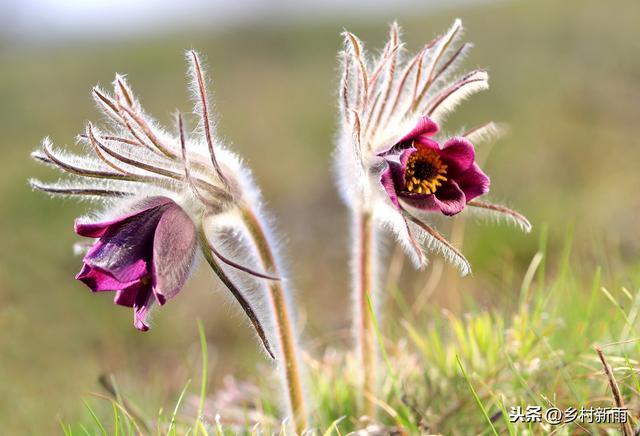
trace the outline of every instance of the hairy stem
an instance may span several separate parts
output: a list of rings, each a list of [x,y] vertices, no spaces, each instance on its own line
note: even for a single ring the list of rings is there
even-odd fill
[[[294,325],[285,290],[281,281],[271,281],[267,284],[269,302],[271,306],[278,344],[278,353],[276,357],[283,366],[285,379],[288,405],[293,417],[296,434],[301,434],[308,426],[307,412],[305,404],[301,365],[297,348]],[[268,273],[279,276],[278,266],[272,249],[261,222],[252,210],[246,209],[241,211],[243,220],[254,241],[264,269]]]
[[[375,263],[376,259],[375,230],[372,216],[369,211],[355,211],[354,216],[354,232],[353,267],[354,271],[353,284],[354,301],[355,305],[354,328],[362,373],[361,384],[361,393],[363,404],[363,414],[374,418],[375,410],[375,404],[373,400],[375,396],[377,379],[376,375],[377,357],[377,351],[375,347],[375,335],[372,315],[370,311],[369,300],[375,308],[375,296],[373,296],[375,284]],[[371,395],[365,395],[367,391]]]

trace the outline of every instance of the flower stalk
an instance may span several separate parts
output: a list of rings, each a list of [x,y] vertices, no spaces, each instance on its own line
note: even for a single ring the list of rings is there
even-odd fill
[[[355,303],[354,326],[360,363],[362,369],[361,388],[364,414],[371,417],[375,415],[375,404],[372,397],[376,389],[377,377],[377,353],[373,320],[371,309],[373,302],[378,300],[377,295],[373,295],[376,289],[375,265],[376,259],[376,245],[375,228],[371,212],[361,209],[353,213],[355,235],[354,240],[354,250],[353,257],[356,261],[353,291],[353,298]],[[365,395],[364,391],[370,391],[372,395]]]
[[[279,353],[278,359],[282,360],[280,364],[283,372],[286,385],[288,407],[293,418],[296,433],[301,434],[308,426],[308,421],[305,403],[301,366],[296,339],[294,323],[292,318],[286,291],[281,281],[272,281],[267,284],[268,291],[267,295],[272,313],[272,321],[274,325]],[[253,210],[244,207],[241,211],[242,219],[256,247],[263,268],[278,276],[278,266],[272,245],[266,235],[262,224]]]

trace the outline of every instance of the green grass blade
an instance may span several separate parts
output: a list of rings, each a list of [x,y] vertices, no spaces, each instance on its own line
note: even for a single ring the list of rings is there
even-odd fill
[[[371,316],[379,347],[380,347],[384,362],[391,377],[394,388],[396,387],[396,377],[392,367],[389,360],[381,335],[376,318],[371,300],[369,295],[367,293],[367,300],[369,311]]]
[[[90,405],[89,405],[87,401],[83,400],[83,403],[90,413],[94,421],[104,436],[107,436],[107,433],[103,425],[98,417]]]
[[[328,429],[323,433],[323,436],[330,436],[332,435],[334,431],[340,436],[341,434],[338,428],[339,423],[344,420],[347,416],[341,416],[332,422]]]
[[[553,349],[549,344],[544,334],[540,334],[533,326],[531,330],[535,336],[539,339],[542,346],[548,350],[548,356],[555,359],[558,363],[557,367],[557,371],[576,400],[577,404],[584,404],[584,399],[582,393],[576,386],[573,378],[567,372],[566,368],[570,363],[569,359],[566,363],[559,354],[558,356],[557,350]]]
[[[627,325],[633,328],[633,325],[629,319],[627,314],[622,306],[605,287],[601,287],[600,289],[601,291],[607,298],[618,310],[622,315]]]
[[[110,379],[116,398],[118,405],[122,408],[126,409],[124,399],[121,393],[118,385],[114,376],[111,373]],[[127,435],[134,435],[132,424],[132,418],[126,414],[123,418],[127,429]]]
[[[146,423],[142,423],[144,426],[146,431],[143,431],[136,420],[126,408],[112,398],[98,393],[90,393],[90,395],[103,400],[109,401],[112,405],[116,406],[126,419],[125,418],[125,422],[129,424],[127,427],[130,428],[131,426],[135,427],[135,432],[127,430],[129,435],[148,434],[152,433],[151,432]]]
[[[119,414],[118,410],[114,402],[112,404],[114,415],[114,428],[115,436],[119,436],[120,427]]]
[[[57,418],[58,422],[62,429],[65,435],[66,436],[72,436],[72,432],[70,426],[69,427],[65,426],[65,425],[59,415]]]
[[[79,426],[84,433],[88,436],[92,436],[90,432],[88,430],[83,424],[79,424]]]
[[[173,411],[170,421],[169,427],[167,433],[169,435],[176,435],[177,428],[175,427],[176,423],[176,417],[180,406],[184,396],[191,382],[190,378],[185,384],[180,394]]]
[[[495,428],[485,408],[477,394],[469,378],[468,377],[466,372],[458,355],[456,355],[456,359],[463,376],[467,383],[475,400],[482,412],[486,420],[489,425],[495,436],[499,436],[499,434]]]
[[[206,396],[208,369],[208,354],[205,331],[202,321],[198,318],[197,324],[201,347],[202,363],[202,367],[201,384],[199,404],[195,423],[194,424],[194,430],[193,435],[195,436],[199,433],[200,427],[200,420],[203,413]]]
[[[504,405],[500,400],[495,393],[491,392],[491,395],[494,400],[502,412],[502,415],[508,430],[510,436],[514,436],[516,434],[515,431],[513,424],[510,420],[509,418],[509,414],[504,406]]]
[[[224,430],[221,424],[219,415],[216,415],[215,419],[216,427],[216,432],[217,436],[224,436]]]
[[[575,227],[573,224],[570,224],[567,229],[566,237],[565,238],[561,256],[559,276],[562,278],[566,278],[569,274],[571,267],[571,257],[573,250],[573,246]]]
[[[585,318],[586,322],[590,321],[594,306],[594,304],[598,289],[601,287],[602,273],[602,268],[598,265],[594,274],[589,302],[587,308],[586,316]]]
[[[209,434],[206,427],[205,426],[202,420],[198,420],[198,424],[199,430],[201,430],[204,435],[206,436],[210,435]],[[222,435],[225,433],[223,432],[221,435]]]
[[[515,375],[522,388],[524,388],[527,395],[528,395],[535,405],[539,405],[539,399],[536,394],[531,388],[521,373],[517,368],[513,360],[508,353],[504,353],[507,362],[509,367]]]
[[[379,346],[392,383],[392,391],[399,391],[398,386],[397,377],[392,367],[385,347],[382,338],[374,311],[370,296],[367,293],[367,301],[370,314]],[[413,427],[413,423],[406,419],[406,414],[398,413],[399,423],[406,427],[411,428]],[[407,406],[401,405],[404,410]]]
[[[633,380],[637,390],[640,391],[640,382],[637,377],[635,371],[635,370],[629,359],[627,354],[625,352],[624,354],[625,362],[629,368]]]
[[[538,252],[542,254],[543,258],[537,271],[537,275],[538,289],[541,290],[545,288],[546,272],[546,258],[548,254],[548,234],[549,228],[548,224],[544,223],[541,227],[540,235]]]
[[[537,252],[532,259],[525,274],[521,284],[520,293],[520,304],[528,304],[530,297],[530,289],[534,279],[536,275],[536,272],[544,260],[544,256],[541,252]]]

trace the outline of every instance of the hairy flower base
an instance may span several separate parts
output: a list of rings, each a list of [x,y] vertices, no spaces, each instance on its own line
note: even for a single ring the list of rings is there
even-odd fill
[[[179,293],[185,282],[194,259],[196,244],[196,232],[194,224],[185,212],[168,197],[150,197],[131,205],[130,212],[113,220],[99,223],[86,223],[76,222],[75,230],[79,235],[98,239],[89,250],[83,261],[84,266],[76,278],[85,283],[93,292],[112,291],[116,293],[114,300],[116,304],[134,308],[134,326],[143,332],[149,329],[147,318],[154,301],[161,305]]]
[[[396,207],[401,210],[401,201],[415,208],[425,211],[437,211],[447,215],[454,215],[462,211],[468,202],[489,191],[490,180],[475,163],[475,152],[472,143],[464,138],[451,138],[442,147],[430,137],[439,130],[436,122],[424,116],[412,130],[397,143],[381,154],[389,167],[381,175],[380,181],[389,198]]]

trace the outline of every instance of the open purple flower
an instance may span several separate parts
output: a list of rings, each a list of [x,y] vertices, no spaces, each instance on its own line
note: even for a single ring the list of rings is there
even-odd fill
[[[401,210],[400,200],[412,207],[425,211],[437,211],[449,216],[454,215],[462,211],[468,202],[489,191],[490,181],[475,162],[475,152],[472,144],[467,138],[457,137],[450,139],[442,146],[430,137],[439,130],[436,122],[427,117],[422,117],[412,130],[388,150],[380,154],[386,160],[388,167],[381,175],[380,181],[393,204]],[[398,160],[391,160],[394,156]]]
[[[83,223],[76,221],[75,230],[79,235],[98,239],[89,250],[83,261],[83,268],[76,277],[87,285],[93,292],[108,291],[115,291],[115,304],[134,308],[134,326],[141,331],[148,331],[147,316],[154,301],[162,305],[179,293],[185,282],[194,259],[196,244],[196,229],[192,221],[183,209],[167,197],[156,196],[147,198],[134,204],[126,214],[112,220],[98,223]]]

